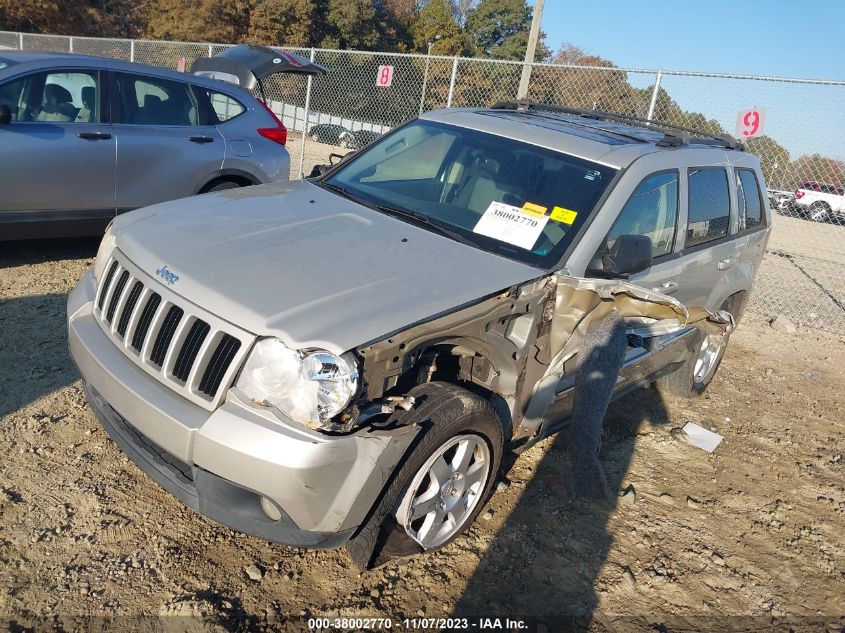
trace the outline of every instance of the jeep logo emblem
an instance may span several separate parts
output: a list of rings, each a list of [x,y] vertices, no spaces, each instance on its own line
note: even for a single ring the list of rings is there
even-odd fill
[[[167,283],[168,286],[172,286],[174,284],[179,280],[179,276],[168,270],[165,265],[155,271],[155,274]]]

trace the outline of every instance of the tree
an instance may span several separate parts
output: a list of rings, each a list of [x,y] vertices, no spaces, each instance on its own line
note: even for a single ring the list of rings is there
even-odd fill
[[[769,186],[776,189],[782,189],[786,187],[792,187],[792,183],[787,183],[785,178],[788,173],[790,162],[789,152],[769,136],[751,138],[745,142],[746,150],[759,158],[764,176]]]
[[[429,43],[433,41],[432,54],[439,55],[466,55],[469,43],[467,38],[455,19],[449,0],[430,0],[420,12],[412,28],[414,49],[419,52],[427,52]],[[440,36],[436,41],[435,36]]]
[[[148,14],[148,36],[153,38],[186,41],[204,41],[228,43],[239,43],[244,41],[248,33],[250,6],[246,0],[152,0]]]
[[[248,38],[251,42],[271,46],[302,47],[311,44],[311,31],[314,20],[315,8],[313,0],[258,0],[251,10],[249,24]]]
[[[797,188],[801,183],[810,181],[838,186],[845,184],[845,162],[817,154],[801,156],[790,164],[787,178],[791,188]]]
[[[392,20],[382,0],[328,0],[326,15],[326,35],[321,44],[325,47],[334,47],[342,49],[375,50],[391,51],[403,48],[404,38],[397,37],[397,23]]]
[[[478,5],[467,13],[465,29],[472,37],[478,54],[491,58],[519,61],[524,60],[532,19],[532,11],[525,0],[481,0]],[[549,58],[550,52],[545,44],[545,34],[541,32],[535,56],[535,62]]]
[[[145,2],[135,2],[127,0],[0,0],[0,30],[14,30],[37,33],[46,33],[66,35],[86,35],[136,37],[144,33],[145,27]]]

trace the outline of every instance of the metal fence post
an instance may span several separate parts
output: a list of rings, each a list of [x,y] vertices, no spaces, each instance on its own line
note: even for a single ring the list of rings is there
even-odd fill
[[[72,53],[74,52],[73,43],[73,38],[71,35],[69,38],[69,52]]]
[[[658,70],[656,77],[655,83],[652,94],[648,111],[646,119],[652,120],[659,90],[662,78],[662,71]]]
[[[424,107],[427,85],[428,76],[431,58],[431,45],[429,45],[428,52],[426,59],[425,68],[422,85],[420,103],[419,114],[422,115]]]
[[[459,59],[456,56],[453,60],[452,72],[446,106],[447,108],[451,107],[455,88],[457,71]]]
[[[209,44],[208,47],[208,56],[209,58],[213,57],[213,44]]]
[[[304,174],[304,159],[306,138],[310,104],[310,99],[313,75],[308,75],[307,81],[305,102],[304,109],[304,118],[303,129],[301,133],[301,145],[298,174],[300,179],[302,179]],[[311,47],[310,56],[310,61],[313,63],[315,59],[315,49]],[[296,121],[295,116],[293,121]]]
[[[19,50],[24,50],[23,39],[23,33],[21,32],[17,35],[19,35]]]
[[[135,40],[133,39],[131,40],[130,41],[130,62],[134,62],[135,60]]]

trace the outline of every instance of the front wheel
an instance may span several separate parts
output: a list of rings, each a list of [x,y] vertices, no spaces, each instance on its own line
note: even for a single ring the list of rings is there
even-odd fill
[[[223,191],[238,188],[242,186],[238,183],[233,181],[222,181],[207,189],[205,192],[208,193]]]
[[[672,394],[680,397],[691,398],[702,395],[711,383],[722,361],[729,342],[729,336],[722,337],[717,341],[705,334],[702,341],[697,344],[696,348],[677,370],[658,379],[655,383],[655,387],[659,392]],[[734,318],[735,323],[739,323],[743,312],[744,300],[742,293],[737,293],[725,300],[720,309],[729,312]]]
[[[826,222],[830,216],[830,209],[824,202],[816,202],[811,205],[809,212],[809,219],[816,222]]]
[[[434,551],[446,546],[464,532],[482,509],[493,485],[503,452],[504,436],[500,420],[490,402],[464,389],[448,383],[434,382],[416,386],[407,394],[415,398],[417,404],[410,412],[403,412],[402,424],[422,426],[418,441],[397,469],[381,501],[346,547],[355,564],[367,568],[381,553],[391,558],[392,552],[375,551],[387,541],[387,550],[396,539],[387,537],[398,533],[410,540],[414,551]],[[410,553],[406,545],[399,548],[405,553]]]

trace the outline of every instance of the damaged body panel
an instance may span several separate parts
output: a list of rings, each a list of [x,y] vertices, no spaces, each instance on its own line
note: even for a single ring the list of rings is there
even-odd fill
[[[690,351],[688,342],[707,337],[728,337],[733,328],[733,317],[727,313],[713,314],[702,308],[689,309],[673,298],[623,281],[577,278],[562,274],[553,274],[439,318],[417,324],[378,342],[359,348],[366,382],[366,400],[378,399],[402,382],[403,374],[418,381],[416,373],[427,351],[460,358],[458,379],[476,385],[501,398],[506,405],[513,439],[534,436],[540,429],[548,411],[575,367],[571,363],[588,328],[615,310],[623,317],[629,334],[643,340],[643,347],[632,348],[626,361],[624,384],[639,384],[657,374],[665,365],[682,361]]]

